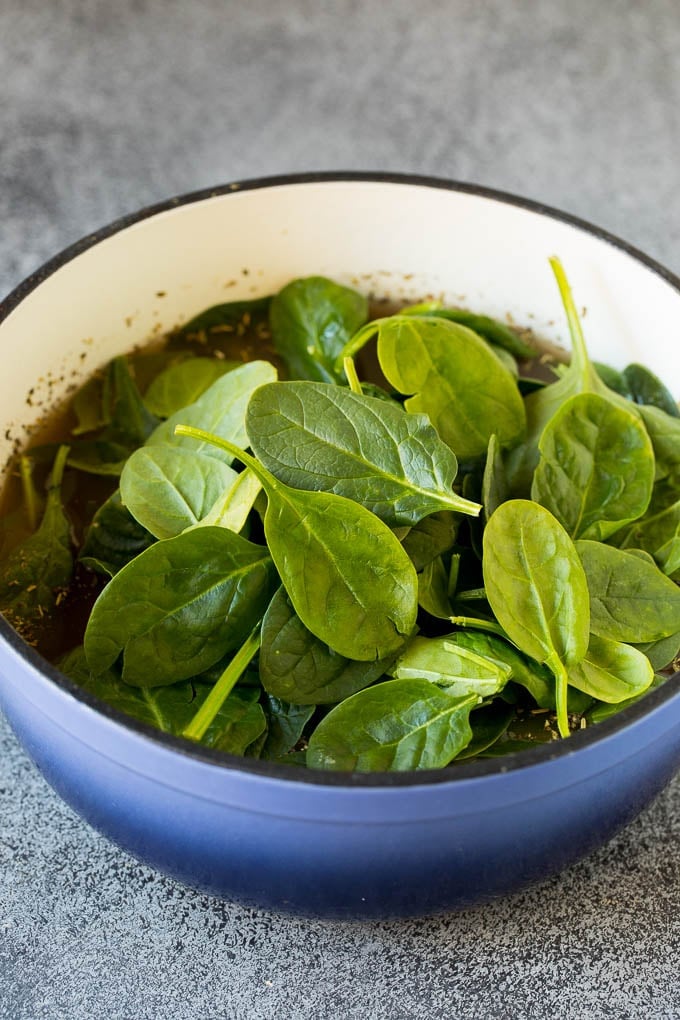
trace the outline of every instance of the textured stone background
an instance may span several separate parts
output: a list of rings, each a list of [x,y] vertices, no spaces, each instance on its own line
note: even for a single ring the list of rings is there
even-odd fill
[[[1,0],[0,16],[0,292],[4,293],[47,257],[106,221],[159,198],[232,179],[305,169],[388,169],[444,175],[520,192],[592,219],[680,271],[680,196],[677,143],[680,121],[680,6],[671,0],[552,3],[548,0],[394,0],[390,3],[250,0],[246,3],[211,0]],[[52,794],[0,722],[0,1016],[16,1020],[107,1020],[304,1018],[308,1020],[431,1020],[463,1018],[680,1018],[677,948],[680,934],[680,787],[678,781],[619,839],[557,880],[495,905],[455,916],[405,923],[349,925],[291,920],[200,897],[138,865],[88,829]]]

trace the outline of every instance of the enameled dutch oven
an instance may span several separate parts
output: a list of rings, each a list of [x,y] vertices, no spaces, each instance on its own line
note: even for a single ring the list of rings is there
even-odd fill
[[[507,893],[564,867],[609,839],[664,787],[680,764],[680,685],[678,676],[614,718],[561,741],[496,760],[425,773],[360,775],[312,772],[236,758],[163,735],[122,715],[82,691],[39,656],[0,619],[0,702],[22,744],[53,787],[88,821],[127,851],[179,880],[207,891],[278,910],[347,918],[414,915],[455,909]],[[680,280],[605,232],[535,203],[468,185],[395,175],[342,173],[297,176],[239,183],[175,199],[122,220],[72,246],[23,283],[0,307],[0,350],[11,369],[0,378],[0,454],[5,461],[39,412],[106,361],[217,302],[272,293],[294,277],[321,273],[380,296],[418,300],[430,295],[533,326],[544,338],[569,343],[547,256],[560,255],[581,306],[591,356],[618,366],[639,359],[658,372],[676,393],[680,391]]]

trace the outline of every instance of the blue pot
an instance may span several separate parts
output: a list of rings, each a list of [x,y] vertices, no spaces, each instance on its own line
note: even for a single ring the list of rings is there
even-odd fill
[[[662,789],[680,765],[680,682],[679,675],[612,719],[560,741],[501,759],[431,773],[356,775],[297,770],[225,755],[157,732],[124,716],[76,687],[32,650],[0,618],[0,703],[23,746],[58,793],[97,829],[138,858],[193,887],[264,907],[310,915],[349,918],[408,916],[462,908],[514,890],[558,871],[608,840]],[[20,287],[0,308],[0,344],[22,345],[23,358],[3,388],[4,423],[11,431],[31,421],[23,399],[42,362],[83,374],[81,338],[87,338],[100,364],[149,333],[153,321],[166,326],[209,303],[219,265],[222,279],[256,256],[244,226],[259,215],[268,263],[261,271],[264,289],[273,290],[291,276],[314,272],[342,275],[340,266],[380,269],[395,252],[393,273],[422,263],[430,274],[409,284],[421,296],[446,270],[454,256],[445,250],[435,266],[431,237],[418,242],[420,224],[438,222],[442,237],[498,228],[499,244],[471,269],[463,258],[455,270],[463,291],[495,293],[496,279],[486,280],[488,259],[504,260],[510,278],[498,300],[510,308],[511,293],[520,295],[516,309],[552,306],[533,277],[525,281],[515,253],[521,243],[527,264],[555,250],[583,260],[595,283],[587,295],[594,323],[606,322],[606,304],[599,288],[604,274],[631,316],[637,314],[627,298],[634,283],[660,327],[645,334],[647,349],[637,354],[656,367],[666,358],[662,325],[680,317],[679,283],[660,267],[599,231],[536,205],[470,187],[420,179],[348,174],[252,182],[178,200],[124,221],[70,249]],[[169,297],[140,316],[140,337],[127,334],[120,323],[160,286]],[[103,276],[120,284],[103,303],[93,282]],[[607,329],[589,341],[595,357],[608,357]],[[196,257],[187,267],[182,242],[197,235]],[[378,252],[374,236],[399,212]],[[671,365],[672,385],[680,385],[680,367]],[[185,297],[187,273],[196,285]]]

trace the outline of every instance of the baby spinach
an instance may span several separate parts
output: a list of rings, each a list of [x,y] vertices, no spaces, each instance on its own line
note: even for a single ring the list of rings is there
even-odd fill
[[[177,429],[179,435],[214,445],[239,460],[258,477],[268,497],[264,528],[270,553],[298,616],[309,630],[341,655],[361,661],[384,658],[398,649],[414,627],[417,609],[417,580],[415,570],[399,542],[387,526],[368,510],[348,499],[330,493],[298,491],[287,486],[268,472],[260,462],[231,443],[197,429],[180,425]]]
[[[201,526],[214,525],[228,528],[233,531],[240,532],[245,526],[248,516],[254,505],[261,491],[261,483],[251,471],[247,469],[236,475],[230,487],[219,496],[209,511],[195,526]]]
[[[413,638],[388,671],[391,676],[403,680],[423,678],[446,688],[451,694],[459,696],[476,694],[483,698],[495,695],[504,687],[511,675],[511,668],[501,661],[487,657],[456,643],[447,636],[429,638],[417,636]]]
[[[675,580],[680,580],[680,499],[665,510],[647,515],[634,523],[620,535],[615,535],[611,540],[624,549],[641,549],[651,554],[662,571]]]
[[[282,289],[271,301],[270,321],[274,346],[286,363],[291,377],[334,383],[342,378],[340,370],[336,372],[334,366],[336,359],[353,334],[365,323],[368,316],[368,303],[363,295],[323,277],[315,276],[294,281]]]
[[[641,652],[627,644],[597,635],[591,634],[586,654],[580,662],[571,666],[568,671],[569,683],[573,686],[594,698],[609,703],[618,703],[643,693],[651,684],[653,677],[653,669],[647,657]]]
[[[677,658],[680,651],[680,631],[658,641],[642,643],[634,643],[634,647],[645,654],[652,666],[656,670],[662,670],[673,664]]]
[[[448,764],[470,742],[472,735],[469,722],[470,711],[480,700],[474,695],[456,697],[424,679],[390,680],[366,689],[345,700],[328,713],[311,735],[306,759],[308,767],[333,770],[374,771],[397,771],[441,768]]]
[[[410,395],[404,405],[409,412],[426,414],[443,440],[462,462],[485,455],[491,434],[496,433],[499,443],[504,446],[512,445],[521,438],[526,424],[523,403],[514,379],[480,337],[464,326],[432,317],[395,316],[381,321],[378,338],[378,358],[385,377],[402,394]]]
[[[484,518],[486,522],[498,506],[510,497],[502,454],[495,432],[490,436],[487,452],[486,460],[483,473],[481,491],[481,498],[484,509]]]
[[[515,715],[513,706],[506,704],[499,699],[490,704],[480,706],[472,711],[470,717],[470,724],[472,732],[472,738],[470,742],[456,757],[455,762],[461,762],[479,755],[486,751],[496,743],[507,730]]]
[[[550,510],[572,537],[603,541],[623,526],[642,516],[648,507],[654,481],[654,457],[651,442],[639,417],[593,393],[583,393],[572,397],[561,406],[546,425],[539,440],[540,460],[535,472],[531,491],[532,499]]]
[[[537,353],[537,348],[529,343],[517,332],[501,321],[488,316],[474,313],[464,309],[439,307],[438,303],[435,302],[418,306],[413,306],[403,310],[403,314],[426,315],[449,320],[467,327],[492,344],[507,352],[515,358],[526,359],[535,357]]]
[[[0,611],[30,642],[33,626],[55,605],[58,591],[68,587],[73,573],[73,556],[71,546],[70,525],[63,508],[61,496],[62,479],[69,452],[68,446],[61,446],[58,451],[51,473],[43,516],[37,531],[12,550],[0,569]]]
[[[293,749],[300,739],[304,729],[314,713],[314,706],[288,703],[268,694],[265,705],[265,714],[267,718],[268,726],[267,736],[259,756],[264,760],[279,761]]]
[[[510,500],[499,507],[489,520],[484,535],[483,574],[488,601],[501,626],[519,649],[537,661],[548,666],[555,677],[558,724],[563,737],[569,734],[567,710],[567,670],[582,661],[588,646],[590,616],[588,590],[585,573],[573,543],[564,529],[549,511],[537,504],[524,500]]]
[[[437,510],[448,509],[476,516],[481,508],[451,491],[457,468],[456,457],[440,439],[426,416],[406,413],[399,407],[335,386],[311,382],[278,382],[258,388],[248,404],[246,426],[252,449],[261,462],[277,479],[296,489],[331,492],[358,502],[391,526],[413,524]]]
[[[128,456],[146,441],[158,424],[158,420],[146,407],[134,381],[126,357],[117,357],[111,363],[108,372],[112,404],[110,419],[102,432],[93,439],[77,439],[72,443],[68,461],[69,465],[87,473],[118,476]]]
[[[210,726],[202,737],[202,743],[217,750],[242,757],[254,743],[267,731],[267,720],[261,705],[258,701],[258,690],[244,688],[233,691],[221,707]]]
[[[254,620],[261,618],[275,586],[275,574],[266,549],[251,543],[227,529],[206,527],[193,530],[151,546],[116,574],[101,593],[92,610],[85,634],[84,646],[90,668],[97,675],[114,665],[122,654],[122,680],[133,685],[154,687],[195,676],[243,641]]]
[[[218,499],[231,487],[238,476],[232,468],[212,457],[167,444],[158,444],[140,448],[129,457],[121,473],[120,486],[121,499],[136,521],[158,539],[172,538],[202,520],[213,507]]]
[[[590,599],[590,631],[603,637],[629,643],[656,642],[680,631],[680,588],[661,572],[652,560],[598,542],[580,540],[575,545],[585,571]]]
[[[418,575],[418,601],[421,608],[434,617],[448,620],[452,614],[449,586],[450,576],[440,556],[429,562]]]
[[[335,652],[307,629],[297,615],[285,590],[281,587],[273,598],[265,614],[262,624],[262,640],[259,662],[260,677],[264,688],[272,697],[300,705],[335,704],[373,683],[384,674],[393,657],[372,661],[353,661]]]
[[[667,414],[676,418],[680,417],[680,411],[671,393],[656,375],[643,365],[634,363],[627,366],[622,373],[632,400],[637,404],[654,406]]]
[[[403,546],[418,572],[440,555],[451,550],[456,541],[460,521],[452,511],[438,511],[422,520],[408,530],[401,540]]]
[[[159,418],[168,418],[177,411],[195,402],[218,378],[242,364],[224,359],[196,357],[171,364],[153,380],[144,395],[144,401],[148,409]]]
[[[96,511],[86,532],[79,556],[80,562],[98,572],[112,576],[143,551],[155,542],[155,537],[136,521],[122,502],[120,491],[118,488]]]
[[[187,450],[192,454],[199,453],[230,463],[232,458],[209,442],[197,443],[175,432],[178,424],[189,425],[225,439],[239,447],[248,446],[248,439],[245,428],[245,415],[248,402],[257,387],[275,380],[277,373],[273,365],[265,361],[252,361],[222,376],[192,404],[174,413],[153,432],[148,441],[149,445],[167,444]]]

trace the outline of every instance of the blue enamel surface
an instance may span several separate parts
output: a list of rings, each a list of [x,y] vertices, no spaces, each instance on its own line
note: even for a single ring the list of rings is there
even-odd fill
[[[54,683],[10,646],[1,646],[1,703],[21,741],[50,783],[88,821],[130,853],[186,883],[214,893],[271,908],[313,915],[345,917],[407,916],[463,907],[516,889],[559,870],[601,844],[635,816],[666,783],[680,763],[680,693],[597,742],[547,761],[485,775],[460,775],[450,781],[401,786],[329,785],[243,771],[188,755],[100,713]]]

